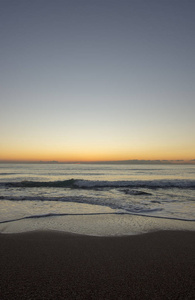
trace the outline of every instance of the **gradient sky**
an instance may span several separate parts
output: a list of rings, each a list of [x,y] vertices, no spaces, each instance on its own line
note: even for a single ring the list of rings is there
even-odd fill
[[[50,160],[69,161],[102,160],[153,159],[178,159],[191,160],[195,158],[195,0],[189,0],[72,0],[0,0],[0,160]]]

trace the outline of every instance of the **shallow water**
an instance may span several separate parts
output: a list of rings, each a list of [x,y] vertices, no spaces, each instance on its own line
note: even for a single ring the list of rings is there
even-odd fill
[[[175,225],[177,220],[181,220],[182,224],[190,222],[190,228],[195,229],[195,165],[113,165],[79,164],[0,164],[0,231],[7,226],[7,231],[15,227],[10,224],[21,224],[22,220],[31,225],[40,223],[47,225],[52,218],[53,227],[48,225],[50,229],[67,230],[64,226],[66,217],[74,218],[73,224],[78,221],[78,217],[86,222],[86,217],[91,222],[98,223],[97,218],[101,216],[106,220],[110,219],[115,220],[111,227],[114,235],[115,223],[127,216],[131,222],[125,221],[128,225],[124,232],[130,231],[132,226],[135,232],[141,231],[141,225],[133,225],[131,216],[138,217],[143,221],[152,223],[157,222],[162,219],[164,223],[170,221]],[[59,227],[59,218],[64,220]],[[98,227],[96,225],[94,230],[97,232]],[[25,224],[23,231],[27,230]],[[104,220],[104,226],[107,226]]]

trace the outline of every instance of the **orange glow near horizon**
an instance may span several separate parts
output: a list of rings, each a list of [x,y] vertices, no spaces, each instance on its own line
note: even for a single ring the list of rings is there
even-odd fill
[[[20,149],[15,148],[14,150],[7,149],[7,151],[2,151],[0,157],[0,161],[11,161],[26,162],[24,161],[35,162],[42,161],[44,162],[49,161],[68,162],[66,163],[77,162],[85,162],[112,161],[135,160],[168,160],[175,161],[180,160],[187,161],[191,161],[194,159],[193,154],[190,150],[187,154],[182,152],[174,153],[170,151],[159,151],[154,153],[148,149],[144,150],[130,151],[118,149],[102,149],[96,150],[92,148],[87,150],[83,149],[62,151],[58,150],[52,151],[52,149],[48,150],[40,149]]]
[[[89,134],[81,135],[76,133],[72,136],[65,138],[54,134],[50,135],[45,133],[44,138],[38,137],[38,129],[37,131],[37,136],[28,135],[24,136],[24,135],[17,136],[13,139],[4,138],[4,142],[2,142],[0,153],[0,161],[19,161],[23,162],[27,161],[32,162],[46,161],[71,162],[119,161],[128,160],[169,160],[173,161],[178,160],[191,161],[195,159],[194,154],[195,144],[188,140],[184,143],[177,140],[167,139],[168,140],[162,138],[155,141],[149,137],[138,138],[136,135],[132,135],[128,140],[127,135],[123,136],[112,133],[104,135],[96,134],[97,135]]]

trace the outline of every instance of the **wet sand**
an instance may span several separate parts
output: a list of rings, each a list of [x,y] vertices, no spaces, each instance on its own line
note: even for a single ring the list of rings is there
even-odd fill
[[[133,236],[113,237],[99,237],[87,236],[47,231],[49,232],[36,232],[17,234],[0,234],[0,300],[21,299],[124,299],[195,299],[195,232],[179,231],[164,231]]]

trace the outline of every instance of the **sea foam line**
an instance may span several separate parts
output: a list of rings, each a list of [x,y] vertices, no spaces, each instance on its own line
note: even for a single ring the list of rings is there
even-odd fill
[[[20,218],[8,220],[0,221],[0,224],[10,223],[27,219],[34,219],[51,217],[70,216],[88,216],[107,215],[131,215],[141,217],[153,218],[158,219],[163,219],[179,221],[191,222],[195,222],[195,219],[187,219],[177,218],[175,217],[171,218],[164,216],[156,216],[141,214],[134,213],[128,212],[113,212],[109,213],[75,213],[77,214],[71,213],[72,214],[64,213],[57,213],[59,214],[51,213],[41,215],[37,215],[27,216]]]

